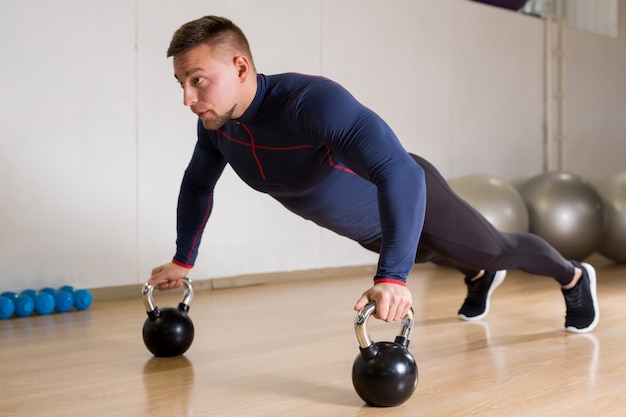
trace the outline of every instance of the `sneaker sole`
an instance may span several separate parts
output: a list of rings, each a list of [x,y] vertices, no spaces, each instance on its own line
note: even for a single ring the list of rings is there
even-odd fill
[[[463,314],[458,314],[458,317],[466,321],[474,321],[479,320],[485,317],[489,313],[490,307],[490,299],[492,294],[495,289],[499,287],[504,280],[506,276],[507,270],[501,270],[496,272],[492,284],[489,289],[487,295],[486,304],[484,312],[476,316],[472,316],[470,317]]]
[[[594,267],[587,263],[581,263],[581,266],[586,269],[589,280],[591,295],[592,296],[594,312],[594,319],[589,326],[581,329],[571,326],[567,326],[566,329],[567,331],[575,333],[587,333],[593,330],[597,326],[599,319],[599,311],[597,298],[596,283],[596,273]]]

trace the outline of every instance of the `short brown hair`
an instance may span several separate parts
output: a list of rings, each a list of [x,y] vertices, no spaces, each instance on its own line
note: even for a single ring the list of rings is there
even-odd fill
[[[174,34],[167,51],[167,57],[174,57],[183,53],[201,44],[206,44],[212,48],[216,47],[219,48],[231,47],[238,54],[246,56],[253,65],[252,56],[247,38],[241,29],[228,19],[216,16],[206,16],[186,23],[179,28]]]

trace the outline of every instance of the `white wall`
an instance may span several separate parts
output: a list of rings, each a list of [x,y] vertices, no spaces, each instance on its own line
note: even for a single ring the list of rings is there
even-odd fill
[[[432,160],[448,178],[482,171],[513,181],[536,175],[541,169],[543,108],[543,22],[538,19],[465,0],[250,0],[169,2],[162,0],[83,0],[0,0],[0,51],[4,60],[0,70],[0,291],[68,284],[91,288],[145,282],[153,266],[169,261],[174,252],[176,199],[181,176],[195,143],[195,119],[183,106],[181,93],[165,54],[172,33],[183,23],[206,14],[224,15],[235,21],[248,34],[259,71],[266,73],[295,71],[329,76],[344,85],[392,125],[407,148]],[[192,278],[204,278],[375,263],[376,257],[351,242],[295,217],[266,196],[252,192],[228,170],[216,188],[216,204]],[[625,167],[618,155],[624,155],[623,122],[616,114],[599,123],[589,114],[584,91],[576,95],[577,75],[606,93],[591,98],[613,108],[624,107],[626,94],[613,94],[604,79],[623,84],[624,71],[623,40],[608,44],[604,40],[571,30],[572,41],[585,46],[578,51],[594,51],[599,65],[573,53],[567,74],[574,83],[567,119],[591,128],[597,160],[578,161],[568,153],[568,166],[589,177]],[[576,138],[585,147],[591,134]],[[600,69],[602,77],[587,77]]]
[[[137,275],[136,125],[135,46],[134,4],[125,0],[112,0],[108,2],[59,0],[51,1],[24,0],[16,1],[3,0],[0,4],[0,50],[2,57],[0,68],[0,235],[0,291],[73,283],[93,287],[135,280]]]
[[[626,169],[626,42],[580,30],[570,28],[567,32],[567,41],[565,45],[564,128],[564,168],[590,179],[597,179]]]

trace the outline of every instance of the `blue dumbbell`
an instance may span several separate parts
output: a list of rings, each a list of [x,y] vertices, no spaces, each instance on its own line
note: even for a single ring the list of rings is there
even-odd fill
[[[54,310],[56,306],[55,297],[47,292],[40,292],[35,299],[35,310],[38,314],[42,315],[46,315],[51,314]]]
[[[73,293],[63,290],[56,293],[55,298],[55,308],[57,312],[62,313],[68,312],[72,309],[74,302],[74,298]]]
[[[74,292],[74,287],[70,285],[66,285],[59,288],[58,292],[65,291],[66,291],[73,294]]]
[[[82,311],[87,309],[92,305],[93,297],[90,291],[86,289],[75,290],[73,286],[67,285],[62,287],[57,291],[61,292],[63,291],[67,292],[72,293],[74,300],[73,305],[78,311]]]
[[[14,302],[17,300],[18,296],[18,294],[14,292],[10,291],[6,291],[0,294],[1,297],[5,297],[10,299]]]
[[[8,319],[9,318],[13,315],[15,310],[15,306],[14,301],[10,298],[4,296],[0,296],[0,320]]]
[[[74,292],[74,306],[78,311],[82,311],[87,309],[92,305],[93,297],[90,291],[86,289],[79,289]]]
[[[28,295],[19,295],[15,302],[15,315],[18,317],[27,317],[31,315],[34,311],[35,303],[33,299]]]
[[[45,287],[40,290],[39,293],[48,293],[53,296],[56,295],[56,289],[49,287]]]
[[[25,296],[30,296],[34,301],[37,295],[37,291],[33,289],[26,289],[21,292],[20,295]]]

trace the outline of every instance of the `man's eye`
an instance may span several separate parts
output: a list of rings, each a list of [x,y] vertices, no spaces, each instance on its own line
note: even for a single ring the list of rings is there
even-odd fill
[[[196,77],[193,79],[193,83],[197,85],[202,83],[204,80],[204,78],[202,77]]]

